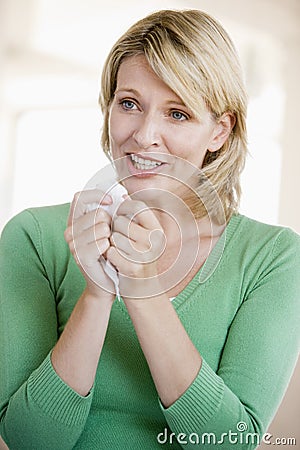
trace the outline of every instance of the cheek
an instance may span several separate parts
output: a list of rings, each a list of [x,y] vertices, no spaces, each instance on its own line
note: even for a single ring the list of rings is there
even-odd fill
[[[130,124],[127,119],[112,111],[109,117],[109,136],[111,148],[112,152],[113,150],[117,151],[118,148],[127,142],[130,137],[132,133],[130,128]]]
[[[204,136],[193,133],[189,133],[186,135],[181,135],[174,133],[172,137],[169,140],[169,148],[172,149],[172,153],[177,156],[194,164],[198,167],[202,166],[203,161],[207,150],[207,142]]]
[[[116,116],[112,111],[109,116],[108,129],[110,141],[111,143],[118,142],[120,138],[119,135],[120,134],[119,131],[121,129],[116,126],[117,124]]]

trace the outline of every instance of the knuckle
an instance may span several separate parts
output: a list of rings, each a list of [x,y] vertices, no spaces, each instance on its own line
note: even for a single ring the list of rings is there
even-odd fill
[[[130,277],[135,278],[139,278],[141,270],[139,266],[136,264],[132,264],[129,266],[128,275]]]
[[[106,252],[110,245],[109,241],[106,237],[105,239],[101,239],[98,241],[97,242],[97,248],[100,255],[101,255]]]
[[[75,252],[75,246],[76,248],[74,240],[71,240],[69,243],[69,248],[72,254],[76,253]]]
[[[146,204],[143,202],[139,200],[131,200],[129,206],[130,204],[130,207],[131,215],[135,215],[141,212],[147,208]]]
[[[113,223],[114,227],[118,226],[122,221],[122,216],[120,216],[116,215],[114,218]]]
[[[156,230],[152,230],[149,236],[149,239],[154,246],[160,246],[164,244],[165,240],[165,236],[161,229],[154,229]]]
[[[98,204],[96,209],[95,207],[95,210],[96,218],[99,220],[103,219],[106,215],[106,211],[104,210],[100,204]]]
[[[143,202],[141,201],[137,201],[136,204],[136,212],[139,213],[144,212],[144,211],[149,209],[147,205]]]
[[[113,220],[113,228],[116,229],[122,229],[124,225],[125,225],[127,220],[125,216],[120,215],[116,215]]]
[[[65,239],[68,244],[72,238],[72,229],[73,228],[69,227],[64,231],[64,239]]]
[[[113,260],[115,255],[115,251],[114,247],[110,246],[109,247],[106,252],[106,254],[108,258],[108,259]]]
[[[107,239],[110,235],[110,229],[109,225],[105,222],[98,223],[95,229],[96,231],[96,235],[100,237],[98,238],[106,237]]]
[[[105,237],[109,237],[111,233],[111,230],[109,225],[105,222],[102,225],[102,230],[103,234]]]
[[[81,191],[79,191],[75,193],[73,198],[73,202],[76,203],[77,203],[81,195]]]
[[[114,246],[117,243],[118,237],[117,238],[118,234],[115,230],[114,233],[113,231],[110,237],[110,241]]]
[[[103,207],[103,205],[99,205],[99,206],[96,212],[96,219],[98,220],[105,221],[109,224],[111,221],[111,217],[108,213]]]
[[[148,239],[145,240],[140,242],[137,248],[138,251],[143,255],[151,250],[152,245],[150,240]]]

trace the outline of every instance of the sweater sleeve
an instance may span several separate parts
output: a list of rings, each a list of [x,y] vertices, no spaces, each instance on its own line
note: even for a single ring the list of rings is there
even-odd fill
[[[261,263],[261,269],[238,310],[230,327],[217,372],[214,372],[205,360],[195,380],[183,395],[166,410],[161,403],[161,408],[173,433],[179,437],[184,448],[194,448],[197,442],[201,448],[211,448],[211,444],[226,448],[252,449],[257,447],[280,403],[287,387],[296,363],[299,349],[300,323],[300,240],[298,235],[288,229],[283,229],[275,241],[267,259]]]
[[[29,211],[24,211],[9,222],[3,231],[0,242],[0,434],[11,450],[18,449],[72,449],[79,437],[85,424],[91,403],[92,392],[86,397],[82,397],[65,384],[53,369],[50,359],[50,353],[57,340],[57,318],[55,296],[44,266],[41,233],[38,222]]]

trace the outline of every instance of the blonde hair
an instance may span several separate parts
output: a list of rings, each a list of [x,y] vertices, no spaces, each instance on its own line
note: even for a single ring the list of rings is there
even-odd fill
[[[221,148],[215,152],[207,151],[201,171],[201,179],[199,185],[199,196],[206,212],[198,204],[194,206],[194,214],[199,217],[208,213],[219,223],[224,223],[224,216],[226,221],[237,211],[241,193],[240,182],[240,174],[243,169],[247,152],[246,121],[247,100],[238,56],[230,37],[219,23],[207,14],[198,10],[162,10],[149,15],[132,26],[116,43],[111,50],[104,65],[101,84],[100,103],[104,117],[102,145],[105,152],[110,158],[108,122],[109,110],[116,88],[118,71],[121,63],[127,57],[143,54],[153,70],[183,101],[199,119],[205,106],[209,109],[216,121],[226,112],[230,112],[235,116],[236,122],[229,137]]]

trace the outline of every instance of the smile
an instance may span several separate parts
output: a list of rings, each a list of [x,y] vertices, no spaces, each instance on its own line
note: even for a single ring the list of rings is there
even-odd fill
[[[163,163],[152,160],[141,158],[141,157],[134,154],[131,154],[130,157],[133,165],[136,169],[141,170],[150,170],[155,168],[161,165]]]

